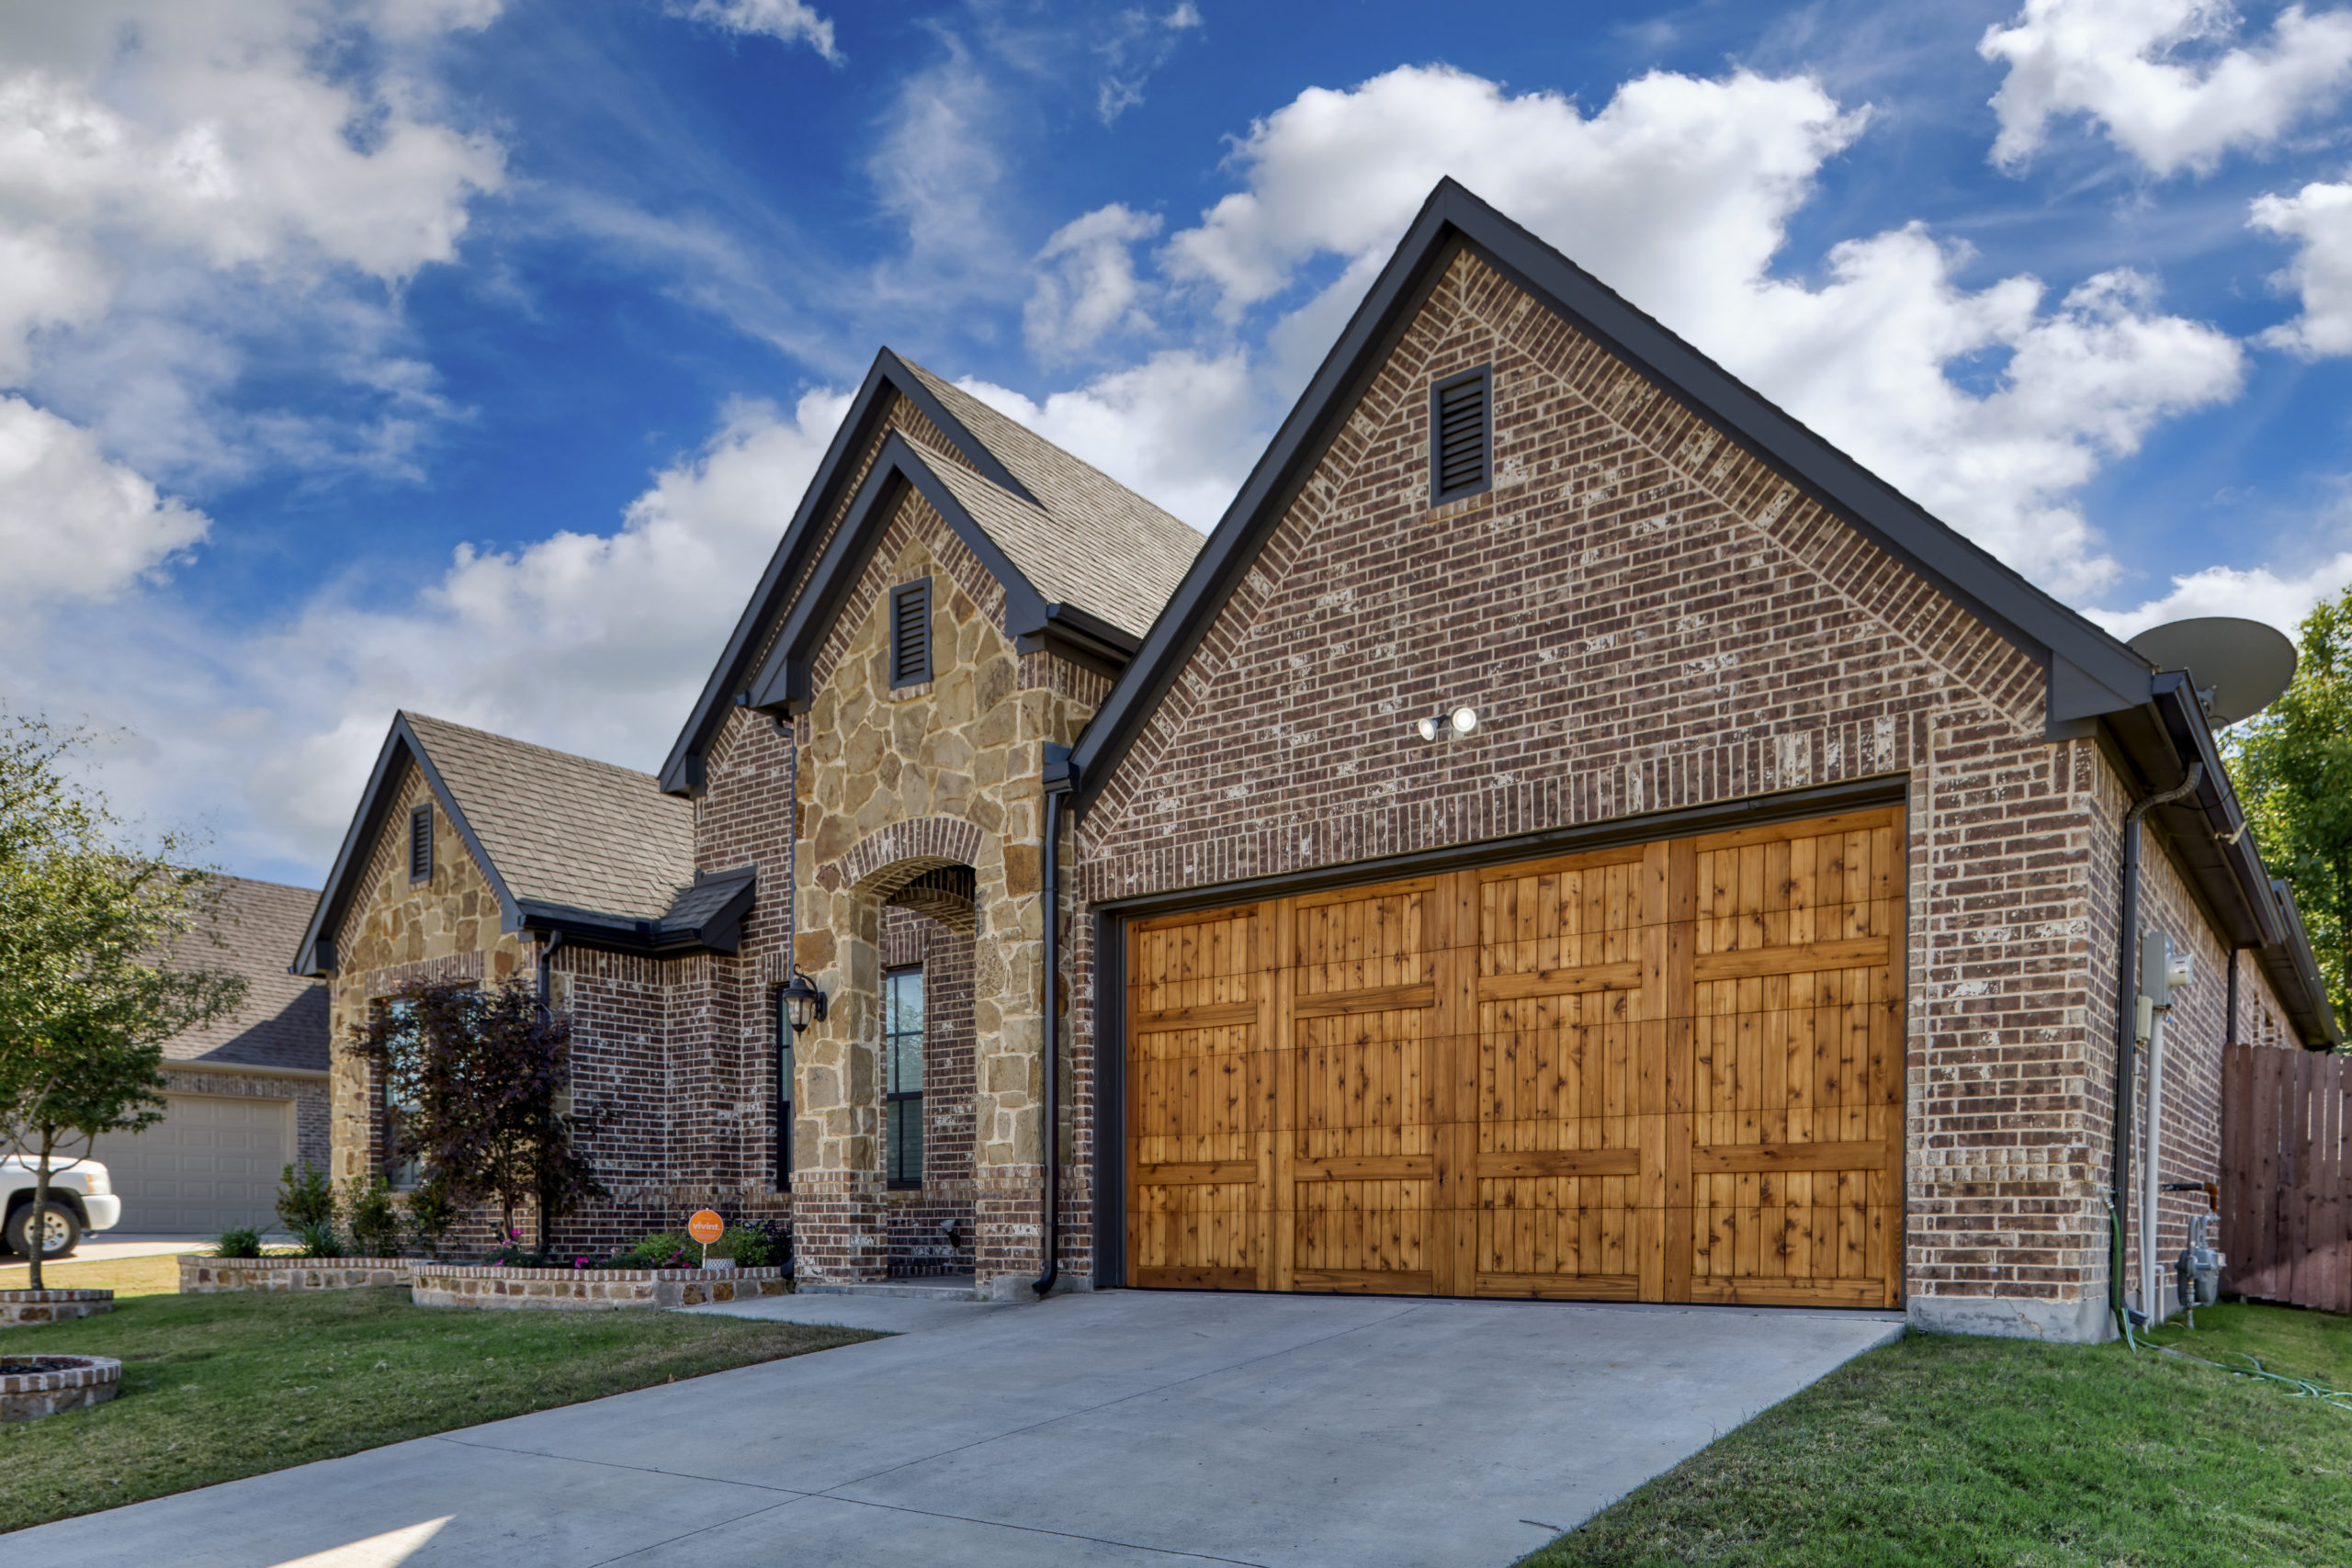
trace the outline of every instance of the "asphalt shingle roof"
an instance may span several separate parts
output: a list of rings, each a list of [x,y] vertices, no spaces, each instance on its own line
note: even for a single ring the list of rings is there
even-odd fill
[[[960,389],[908,361],[928,389],[1037,498],[1037,507],[951,462],[932,465],[1046,601],[1070,604],[1140,637],[1148,632],[1206,539],[1176,517]],[[987,511],[974,499],[985,493]]]
[[[408,712],[405,718],[513,897],[631,919],[658,919],[695,875],[694,805],[661,792],[655,776]]]
[[[214,879],[219,894],[209,918],[172,944],[168,957],[174,968],[225,970],[247,980],[246,998],[233,1015],[165,1041],[163,1055],[171,1062],[316,1070],[328,1068],[330,1020],[327,990],[321,982],[290,975],[287,968],[298,951],[320,894],[314,890],[220,874]]]

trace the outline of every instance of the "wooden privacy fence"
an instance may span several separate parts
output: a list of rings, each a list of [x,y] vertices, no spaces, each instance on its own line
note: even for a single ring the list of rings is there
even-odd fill
[[[2222,1246],[2229,1259],[2223,1286],[2242,1295],[2335,1312],[2352,1312],[2352,1058],[2274,1047],[2234,1045],[2224,1054]]]

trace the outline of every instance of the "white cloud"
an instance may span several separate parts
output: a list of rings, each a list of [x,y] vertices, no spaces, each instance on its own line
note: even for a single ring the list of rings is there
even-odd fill
[[[1203,17],[1193,0],[1182,0],[1170,10],[1157,16],[1136,6],[1114,13],[1108,20],[1109,33],[1094,49],[1105,64],[1097,85],[1097,116],[1106,127],[1144,100],[1143,89],[1151,74],[1171,59],[1184,34],[1203,28]]]
[[[823,59],[839,65],[844,58],[836,47],[833,23],[799,0],[672,0],[670,14],[700,21],[737,34],[767,36],[787,44],[805,39]]]
[[[2065,593],[2089,594],[2118,573],[2072,495],[2165,417],[2234,395],[2244,355],[2217,329],[2158,311],[2152,282],[2128,271],[2094,276],[2049,306],[2040,281],[2018,276],[1970,290],[1956,279],[1968,255],[1915,224],[1834,246],[1817,287],[1775,276],[1772,267],[1822,166],[1863,130],[1863,115],[1843,111],[1814,81],[1737,73],[1713,82],[1657,73],[1626,84],[1594,115],[1553,94],[1507,95],[1494,84],[1446,68],[1402,68],[1345,92],[1315,88],[1254,126],[1233,157],[1245,184],[1162,248],[1162,265],[1235,323],[1264,302],[1286,303],[1316,257],[1338,258],[1341,276],[1272,329],[1278,382],[1302,384],[1437,179],[1452,174],[1921,502],[2029,574]]]
[[[645,770],[658,767],[849,403],[848,394],[818,389],[787,412],[760,402],[733,406],[704,446],[659,473],[610,534],[563,532],[515,550],[461,548],[437,579],[406,603],[374,606],[331,589],[279,623],[243,633],[151,592],[88,615],[0,618],[0,698],[20,706],[33,691],[54,717],[85,719],[116,738],[105,759],[105,786],[134,814],[217,824],[222,855],[232,863],[320,874],[342,834],[394,709],[407,707]]]
[[[23,606],[48,600],[103,600],[120,592],[204,537],[210,525],[203,513],[159,494],[153,482],[104,457],[91,434],[15,396],[0,395],[0,605]]]
[[[2243,570],[2220,565],[2173,578],[2167,593],[2124,611],[2087,610],[2083,613],[2112,633],[2126,639],[2149,627],[2180,619],[2211,616],[2230,616],[2263,621],[2295,637],[2301,621],[2321,599],[2335,596],[2352,584],[2352,551],[2340,552],[2303,573],[2282,576],[2267,567]]]
[[[1238,351],[1210,356],[1189,351],[1163,351],[1139,366],[1101,377],[1077,389],[1049,394],[1042,402],[993,384],[967,378],[957,383],[975,395],[1204,531],[1213,525],[1235,495],[1263,445],[1263,395],[1246,357]]]
[[[98,431],[111,451],[163,478],[235,470],[254,461],[344,461],[379,441],[342,439],[318,428],[323,416],[304,409],[257,417],[229,406],[249,342],[276,333],[300,333],[349,389],[379,389],[404,419],[419,412],[393,356],[384,356],[399,288],[423,266],[454,260],[475,199],[504,184],[503,152],[494,140],[442,122],[429,83],[411,60],[439,30],[486,26],[497,10],[488,0],[391,0],[340,10],[293,0],[91,0],[85,5],[13,8],[0,67],[0,380],[48,406],[65,393],[74,418]],[[335,66],[357,29],[374,28],[378,46],[365,74]]]
[[[2352,353],[2352,183],[2312,182],[2291,197],[2266,194],[2252,203],[2250,225],[2301,243],[2297,254],[2276,280],[2298,293],[2302,308],[2300,317],[2262,333],[2262,342],[2313,357]]]
[[[2003,167],[2018,167],[2044,145],[2052,119],[2081,113],[2098,121],[2115,143],[2161,177],[2183,168],[2208,171],[2230,150],[2263,148],[2278,141],[2299,121],[2333,103],[2352,81],[2352,12],[2334,10],[2313,15],[2296,5],[2281,10],[2267,39],[2224,49],[2240,32],[2240,17],[2227,0],[2029,0],[2010,26],[1987,28],[1979,53],[2009,68],[1992,103],[2001,125],[1992,155]]]
[[[1055,232],[1037,254],[1037,279],[1024,314],[1024,339],[1033,355],[1050,362],[1087,353],[1109,332],[1149,328],[1131,246],[1159,232],[1161,219],[1114,203],[1081,216]]]

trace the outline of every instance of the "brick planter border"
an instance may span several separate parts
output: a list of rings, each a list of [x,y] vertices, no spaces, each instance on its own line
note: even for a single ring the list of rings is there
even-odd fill
[[[217,1293],[251,1291],[337,1290],[407,1285],[417,1260],[400,1258],[268,1257],[257,1258],[227,1258],[189,1253],[179,1258],[179,1292],[184,1293]]]
[[[24,1422],[100,1404],[114,1398],[119,1390],[121,1369],[120,1360],[103,1357],[71,1357],[83,1365],[61,1371],[0,1374],[0,1422]]]
[[[783,1269],[616,1270],[446,1265],[417,1262],[412,1268],[412,1298],[420,1306],[506,1309],[589,1310],[628,1307],[671,1308],[785,1294],[792,1288]]]
[[[109,1289],[74,1290],[0,1290],[0,1327],[72,1320],[113,1310],[114,1292]]]

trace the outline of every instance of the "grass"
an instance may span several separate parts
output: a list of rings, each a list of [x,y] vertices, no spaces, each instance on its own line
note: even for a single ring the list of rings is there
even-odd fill
[[[43,1280],[45,1289],[113,1289],[119,1298],[176,1293],[179,1276],[177,1256],[152,1256],[118,1259],[71,1260],[43,1265]],[[29,1266],[20,1263],[0,1268],[0,1290],[28,1288]]]
[[[2298,1568],[2352,1563],[2352,1411],[2156,1352],[1916,1334],[1858,1359],[1705,1449],[1526,1560],[1523,1568],[1631,1568],[1693,1564],[1798,1568],[2145,1568],[2156,1564],[2293,1564]],[[2199,1311],[2199,1332],[2167,1325],[2157,1340],[2221,1361],[2248,1351],[2274,1369],[2352,1389],[2352,1318],[2261,1305],[2229,1303]]]
[[[402,1289],[263,1294],[143,1296],[119,1302],[113,1314],[68,1323],[6,1330],[0,1348],[14,1353],[79,1353],[117,1357],[125,1363],[120,1394],[107,1405],[0,1427],[0,1532],[514,1415],[876,1337],[859,1331],[639,1309],[599,1311],[471,1311],[413,1307]]]

